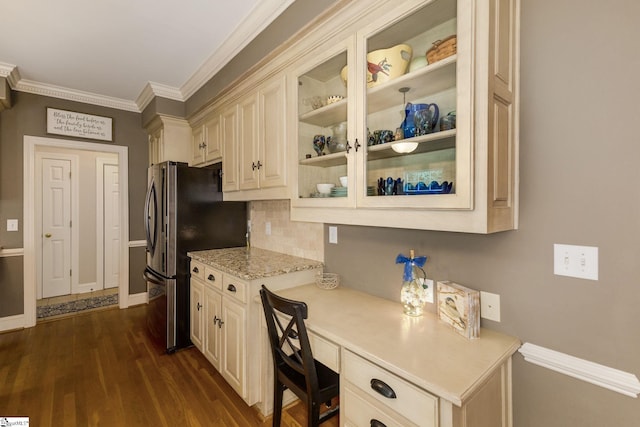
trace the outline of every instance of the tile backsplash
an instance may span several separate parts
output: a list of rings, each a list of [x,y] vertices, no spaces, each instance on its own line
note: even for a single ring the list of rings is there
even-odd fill
[[[290,200],[270,200],[266,201],[250,201],[251,237],[251,246],[324,262],[324,225],[320,223],[298,222],[290,220]],[[271,234],[267,236],[267,222],[270,226]]]

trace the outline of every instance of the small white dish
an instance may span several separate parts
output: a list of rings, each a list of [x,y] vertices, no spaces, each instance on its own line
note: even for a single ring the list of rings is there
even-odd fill
[[[329,194],[331,193],[331,189],[335,187],[335,185],[331,183],[317,183],[316,187],[319,193],[324,194]]]

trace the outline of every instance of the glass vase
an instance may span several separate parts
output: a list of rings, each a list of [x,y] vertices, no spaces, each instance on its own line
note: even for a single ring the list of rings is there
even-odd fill
[[[403,310],[406,315],[413,316],[422,316],[426,302],[427,293],[423,286],[424,282],[426,278],[426,274],[422,268],[413,265],[412,270],[411,279],[403,282],[401,289],[401,302],[403,306]]]

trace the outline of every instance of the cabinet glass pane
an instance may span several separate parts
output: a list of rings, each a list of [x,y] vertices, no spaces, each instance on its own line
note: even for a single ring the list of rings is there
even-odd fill
[[[436,0],[410,13],[366,39],[367,64],[366,77],[366,111],[367,153],[365,165],[365,174],[367,199],[382,196],[409,197],[438,197],[438,195],[456,193],[456,134],[454,117],[456,108],[456,37],[456,0]],[[437,41],[442,41],[435,56],[426,53]]]
[[[298,198],[320,198],[347,197],[347,188],[341,186],[339,178],[347,175],[347,159],[346,155],[347,139],[347,85],[341,74],[347,63],[347,52],[343,51],[325,61],[298,77]],[[316,184],[333,184],[333,188],[327,187],[326,193],[320,193]]]

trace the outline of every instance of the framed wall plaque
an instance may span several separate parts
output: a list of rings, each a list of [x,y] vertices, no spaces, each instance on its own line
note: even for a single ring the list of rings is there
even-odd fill
[[[99,116],[51,108],[47,108],[47,133],[52,134],[83,138],[94,139],[104,141],[112,141],[113,136],[113,118],[107,117]]]

